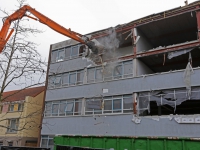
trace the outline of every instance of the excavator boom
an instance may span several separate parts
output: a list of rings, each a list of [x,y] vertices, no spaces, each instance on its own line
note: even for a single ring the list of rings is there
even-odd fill
[[[28,16],[26,14],[27,11],[34,15],[34,16],[38,18],[36,19],[32,17],[28,17],[37,20],[42,23],[46,25],[57,32],[75,40],[79,42],[87,45],[87,40],[84,40],[84,36],[80,34],[65,28],[52,20],[34,9],[27,5],[25,5],[11,15],[6,18],[3,25],[2,29],[0,31],[0,53],[1,53],[10,37],[13,31],[13,29],[8,33],[11,23],[16,20],[23,18],[24,16]],[[90,41],[89,43],[91,44]]]

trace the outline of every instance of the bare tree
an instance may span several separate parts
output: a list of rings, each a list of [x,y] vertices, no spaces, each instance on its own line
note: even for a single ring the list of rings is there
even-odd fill
[[[23,23],[27,18],[24,17],[13,22],[11,28],[13,28],[15,31],[13,35],[7,43],[3,51],[0,55],[0,101],[2,101],[7,98],[5,96],[3,99],[2,94],[6,88],[13,85],[17,86],[22,90],[30,87],[44,84],[45,74],[46,64],[42,59],[41,55],[38,53],[37,48],[37,44],[30,40],[30,35],[34,35],[42,32],[43,31],[33,28],[32,28],[28,25]],[[17,9],[21,8],[25,3],[25,0],[18,0],[19,5]],[[9,14],[5,10],[1,10],[5,15],[9,16]],[[5,19],[7,18],[3,18],[3,22]]]
[[[30,40],[30,36],[42,33],[42,31],[27,25],[27,18],[24,18],[13,21],[11,27],[15,32],[10,38],[5,47],[2,53],[0,53],[0,103],[1,105],[5,103],[7,104],[11,104],[6,101],[9,97],[14,96],[20,92],[22,92],[26,89],[31,87],[44,85],[45,81],[46,73],[46,69],[47,63],[42,58],[42,57],[37,50],[37,45],[34,41]],[[23,112],[19,112],[19,126],[17,129],[13,129],[6,124],[1,123],[10,121],[3,115],[7,115],[7,113],[1,115],[0,123],[1,122],[0,128],[3,128],[7,130],[26,131],[37,128],[39,132],[41,124],[38,119],[38,116],[42,117],[43,109],[41,103],[32,102],[28,105],[30,101],[24,103],[24,106],[33,106],[28,110],[32,109],[26,116]],[[3,96],[3,94],[10,86],[15,86],[19,87],[16,93],[12,93],[11,95]],[[22,7],[26,2],[26,0],[17,0],[19,5],[17,6],[16,10]],[[0,8],[0,12],[2,12],[5,17],[2,19],[3,21],[11,14],[6,11]],[[22,121],[26,120],[26,122]]]

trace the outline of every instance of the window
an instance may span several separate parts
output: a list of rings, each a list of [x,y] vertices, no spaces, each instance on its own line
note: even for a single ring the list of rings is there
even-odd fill
[[[106,113],[128,113],[133,112],[133,99],[132,95],[122,95],[124,96],[119,96],[105,97],[104,100],[104,107],[103,112]]]
[[[71,49],[71,58],[74,58],[79,56],[79,46],[77,44],[75,47],[74,45]]]
[[[96,82],[103,81],[103,69],[101,68],[96,68],[95,76],[95,80]]]
[[[67,101],[67,103],[65,109],[66,115],[73,115],[74,103],[74,101]]]
[[[87,82],[90,83],[95,82],[95,68],[89,68],[87,71]]]
[[[64,86],[68,86],[69,84],[69,73],[66,73],[62,75],[62,85]]]
[[[76,85],[76,72],[70,72],[69,77],[69,84],[72,85]]]
[[[74,114],[75,115],[81,115],[82,105],[82,100],[75,100]]]
[[[58,116],[59,111],[58,113],[59,107],[59,102],[57,103],[53,103],[52,106],[52,116]]]
[[[58,50],[58,54],[56,62],[57,60],[57,62],[65,60],[64,59],[65,53],[64,49],[60,49],[62,50]]]
[[[61,85],[61,76],[59,75],[55,77],[54,84],[56,87],[60,87]]]
[[[114,97],[113,100],[113,112],[121,112],[122,110],[122,97]]]
[[[66,100],[51,102],[46,102],[45,107],[45,116],[58,116],[75,115],[81,115],[82,103],[82,99],[78,100]]]
[[[85,114],[86,115],[98,114],[117,113],[132,113],[133,111],[133,99],[132,95],[121,95],[119,96],[112,96],[103,98],[99,97],[95,98],[87,98],[84,103],[83,99],[64,100],[60,101],[46,102],[45,107],[45,116],[56,116],[81,115]],[[82,111],[82,108],[86,108],[84,109]]]
[[[123,111],[124,113],[129,112],[133,112],[133,99],[132,95],[127,95],[123,96]]]
[[[52,110],[51,112],[52,108],[51,109],[52,105],[52,102],[46,102],[45,107],[45,116],[51,116],[51,114]]]
[[[139,93],[138,98],[138,115],[142,116],[151,115],[157,115],[155,116],[175,114],[188,115],[200,114],[199,103],[200,105],[200,87],[192,87],[191,93],[192,94],[188,95],[188,91],[184,88],[185,89],[170,89],[157,91],[147,92],[143,92]]]
[[[19,119],[9,119],[8,122],[8,127],[7,132],[17,132],[19,123]]]
[[[49,76],[48,81],[48,88],[53,88],[54,86],[54,84],[55,76]]]
[[[9,107],[9,111],[12,112],[14,111],[14,104],[10,104]]]
[[[103,81],[103,69],[100,67],[96,67],[98,68],[89,68],[87,71],[87,82],[90,83]]]
[[[131,61],[126,61],[128,62],[123,62],[123,72],[124,70],[123,74],[124,78],[131,77],[133,77],[133,62]]]
[[[87,99],[86,102],[86,107],[85,114],[102,114],[102,100],[99,98],[94,98],[96,99],[92,98],[94,99]]]
[[[66,60],[70,59],[71,53],[71,47],[67,47],[66,49],[65,47],[65,58]]]
[[[52,64],[54,62],[56,62],[57,55],[57,51],[52,51],[51,60]]]
[[[112,97],[104,99],[104,113],[113,113],[122,112],[122,97]]]
[[[8,142],[8,146],[13,146],[13,142]]]
[[[83,69],[82,71],[78,71],[77,74],[77,84],[80,85],[78,84],[83,84],[84,73]]]
[[[120,64],[115,67],[114,68],[113,75],[114,79],[117,79],[122,78],[122,73],[123,75],[122,70],[122,64]]]
[[[23,111],[23,108],[24,104],[23,103],[19,103],[18,106],[18,111]]]
[[[80,48],[80,45],[74,45],[76,46],[71,46],[67,47],[52,51],[51,57],[51,61],[52,63],[57,62],[58,62],[74,58],[81,56],[82,56],[83,52],[83,46],[81,50]]]
[[[50,150],[53,150],[54,146],[54,140],[53,142],[54,135],[42,135],[41,138],[41,143],[40,147],[45,148],[50,148]]]

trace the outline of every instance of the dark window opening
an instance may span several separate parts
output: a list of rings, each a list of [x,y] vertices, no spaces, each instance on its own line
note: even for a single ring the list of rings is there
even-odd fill
[[[200,57],[199,48],[196,48],[192,49],[188,49],[173,52],[171,53],[160,54],[148,56],[140,58],[138,59],[142,62],[150,69],[155,73],[164,72],[173,71],[177,70],[186,69],[186,67],[188,63],[189,58],[191,55],[191,64],[192,68],[195,68],[200,66]],[[178,53],[181,51],[182,51],[182,54],[178,56],[172,58],[170,59],[169,60],[168,56],[173,53],[174,56],[176,52]],[[191,50],[191,51],[186,53],[184,52],[188,51]]]
[[[159,112],[161,116],[162,115],[168,115],[172,114],[177,115],[175,114],[180,115],[189,115],[200,114],[200,101],[198,100],[188,100],[186,101],[181,103],[180,105],[176,106],[176,110],[174,112],[174,108],[168,105],[157,106],[157,105],[155,101],[151,101],[150,104],[150,111],[149,115],[146,111],[146,116],[147,115],[152,116],[156,116],[159,115]],[[159,106],[160,107],[160,113],[159,111]],[[145,115],[145,114],[143,114],[141,115]]]
[[[137,35],[141,37],[140,38],[137,43],[136,45],[137,49],[138,52],[145,51],[155,48],[159,48],[173,45],[174,44],[178,44],[187,42],[197,40],[197,24],[196,13],[194,12],[190,12],[188,13],[187,13],[168,18],[157,21],[154,21],[150,23],[143,25],[137,27]]]

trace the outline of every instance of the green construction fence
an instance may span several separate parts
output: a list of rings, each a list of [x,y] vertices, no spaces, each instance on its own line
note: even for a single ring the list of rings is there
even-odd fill
[[[200,150],[200,138],[190,138],[170,137],[127,137],[107,136],[75,136],[64,135],[60,136],[56,136],[54,139],[54,150],[94,150],[98,149],[105,150]]]

